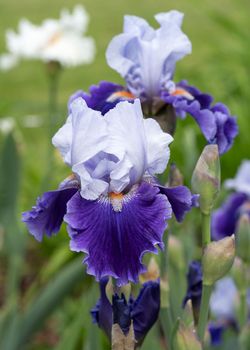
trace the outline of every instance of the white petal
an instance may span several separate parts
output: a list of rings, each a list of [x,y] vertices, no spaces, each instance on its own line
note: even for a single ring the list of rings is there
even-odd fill
[[[60,152],[63,158],[64,162],[70,166],[71,166],[72,161],[71,157],[72,137],[72,115],[70,115],[67,119],[65,124],[59,129],[52,139],[52,143]]]
[[[184,15],[184,14],[178,11],[174,10],[164,13],[157,13],[159,14],[155,15],[155,19],[156,19],[158,23],[162,25],[169,24],[169,22],[172,22],[180,27],[181,27],[183,21]]]
[[[246,193],[244,194],[250,195],[250,162],[249,160],[245,160],[243,161],[242,161],[241,165],[238,170],[235,178],[225,181],[225,187],[229,189],[233,189],[239,192]]]
[[[170,151],[168,145],[173,141],[173,137],[170,134],[163,132],[160,126],[154,119],[149,118],[144,120],[144,124],[146,137],[147,141],[147,170],[151,175],[158,174],[164,172],[167,166],[170,156]]]
[[[80,193],[82,197],[88,200],[95,200],[102,194],[107,193],[109,185],[108,183],[101,179],[95,178],[94,178],[90,175],[86,169],[83,164],[75,164],[72,169],[74,173],[75,173],[79,176],[81,184],[81,189]]]
[[[122,161],[117,168],[119,168],[119,174],[122,174],[122,178],[123,186],[117,186],[117,170],[111,171],[111,190],[115,192],[121,191],[121,187],[125,188],[129,184],[134,184],[142,177],[145,171],[146,161],[146,142],[143,122],[143,118],[140,101],[136,100],[133,104],[128,102],[120,102],[115,108],[111,110],[105,115],[108,125],[109,140],[108,145],[107,152],[116,156]],[[125,176],[126,173],[130,176]]]
[[[237,289],[231,277],[226,277],[215,283],[215,288],[211,296],[210,302],[210,306],[212,314],[218,319],[223,318],[227,319],[235,317],[235,308],[237,300]]]

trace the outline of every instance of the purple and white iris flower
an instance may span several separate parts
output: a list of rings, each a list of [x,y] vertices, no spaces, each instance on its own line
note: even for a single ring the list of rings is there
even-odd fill
[[[125,101],[119,103],[104,115],[99,111],[89,108],[82,97],[73,100],[70,106],[71,112],[66,122],[53,138],[53,144],[60,152],[66,164],[72,168],[73,175],[61,183],[57,190],[44,193],[32,210],[24,213],[22,217],[30,232],[37,240],[41,241],[44,235],[50,236],[58,232],[63,221],[67,222],[67,229],[71,240],[70,245],[71,250],[86,253],[87,272],[92,275],[98,280],[106,276],[113,276],[119,285],[132,281],[137,282],[139,273],[145,272],[145,268],[142,262],[143,255],[147,252],[157,253],[157,247],[164,248],[162,237],[168,222],[174,212],[178,222],[182,220],[185,214],[191,207],[193,203],[193,197],[189,189],[184,186],[168,188],[159,185],[155,178],[156,174],[162,173],[166,168],[170,154],[169,145],[173,139],[169,134],[163,132],[157,122],[153,119],[144,119],[141,108],[140,101],[136,100],[132,103]]]
[[[250,161],[245,159],[242,163],[234,179],[230,179],[225,182],[225,188],[232,189],[236,191],[229,195],[221,207],[215,211],[212,216],[212,236],[214,240],[218,240],[227,236],[234,234],[236,229],[237,225],[239,219],[242,214],[248,214],[250,218]]]
[[[91,108],[100,110],[104,113],[122,100],[140,98],[145,116],[150,116],[165,113],[165,106],[172,106],[179,117],[183,119],[187,113],[191,115],[199,126],[207,142],[218,144],[220,154],[224,153],[230,149],[238,132],[238,127],[235,118],[231,116],[227,107],[221,103],[212,104],[213,98],[209,95],[201,92],[184,81],[175,84],[172,79],[175,71],[176,62],[191,52],[191,43],[187,36],[183,33],[181,27],[184,15],[176,10],[165,13],[159,13],[154,17],[161,27],[157,29],[152,28],[144,19],[134,16],[125,16],[123,33],[116,36],[112,39],[107,49],[106,55],[108,64],[126,80],[126,87],[103,81],[99,86],[92,87],[89,95],[79,92]],[[175,129],[170,126],[169,130]]]

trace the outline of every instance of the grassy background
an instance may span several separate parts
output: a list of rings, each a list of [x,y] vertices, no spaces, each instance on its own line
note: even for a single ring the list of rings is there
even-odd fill
[[[249,86],[250,70],[250,46],[249,23],[250,4],[248,0],[222,0],[218,1],[182,0],[86,0],[81,2],[86,8],[91,18],[88,34],[96,38],[97,56],[92,65],[65,70],[61,77],[59,95],[59,113],[62,123],[66,115],[66,106],[69,95],[78,89],[87,90],[89,86],[103,80],[122,82],[121,78],[107,66],[105,59],[105,50],[112,37],[122,31],[123,14],[134,14],[145,18],[154,25],[153,14],[175,8],[185,13],[184,30],[192,41],[193,53],[177,64],[175,80],[188,79],[190,83],[213,95],[216,101],[225,102],[230,108],[233,115],[237,115],[240,128],[240,133],[232,150],[222,157],[222,178],[233,176],[242,158],[249,158],[250,141],[249,132],[250,92]],[[41,62],[25,61],[10,72],[0,72],[0,117],[13,116],[17,124],[16,132],[22,163],[21,189],[18,204],[18,215],[32,205],[41,188],[41,184],[47,159],[47,80],[44,67]],[[5,52],[5,29],[10,28],[16,29],[20,18],[25,17],[37,24],[47,17],[57,18],[62,7],[71,8],[79,2],[71,0],[0,0],[0,52]],[[185,174],[187,183],[190,179],[190,172],[199,151],[205,143],[197,127],[189,117],[183,122],[179,122],[171,156]],[[36,243],[29,241],[28,246],[37,258],[37,271],[31,273],[38,273],[40,266],[46,266],[44,260],[57,252],[56,264],[59,268],[71,255],[67,251],[67,237],[64,228],[59,242],[57,237],[43,243],[38,248]],[[24,124],[26,115],[39,115],[44,123],[38,128],[27,128]],[[58,160],[58,165],[51,184],[52,189],[69,172]],[[74,309],[69,300],[66,304],[68,321]],[[37,345],[32,345],[32,349],[41,348]],[[30,270],[26,261],[25,270]],[[54,270],[51,262],[52,276]]]

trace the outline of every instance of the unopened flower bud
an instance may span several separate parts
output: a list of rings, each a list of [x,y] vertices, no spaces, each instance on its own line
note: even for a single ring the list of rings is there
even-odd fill
[[[183,247],[181,241],[176,237],[170,234],[168,242],[168,246],[169,262],[172,267],[176,269],[181,271],[185,270],[185,263]]]
[[[203,272],[203,284],[208,286],[212,286],[216,281],[220,279],[227,274],[232,266],[235,256],[235,239],[234,235],[223,239],[209,243],[206,247],[204,251],[202,260]]]
[[[172,187],[179,186],[183,185],[184,181],[182,173],[180,171],[174,163],[172,163],[170,169],[168,180],[168,187]]]
[[[231,274],[236,285],[238,290],[241,291],[241,290],[245,290],[246,286],[246,284],[245,267],[243,262],[240,258],[236,256],[231,270]]]
[[[175,336],[173,349],[178,350],[202,350],[202,347],[200,342],[198,339],[194,329],[191,328],[186,326],[182,323],[181,323],[178,330],[177,331]]]
[[[194,192],[200,194],[200,208],[203,214],[209,214],[214,205],[216,199],[220,189],[220,165],[219,154],[217,145],[207,145],[204,149],[196,165],[192,178],[192,187]]]
[[[249,264],[250,262],[250,222],[249,215],[245,213],[245,214],[241,215],[237,228],[236,237],[236,253],[245,263]]]
[[[143,283],[147,282],[148,281],[154,281],[160,278],[160,269],[157,261],[155,257],[153,256],[152,256],[149,261],[148,265],[147,266],[147,271],[140,275],[139,278],[140,282]]]
[[[169,301],[170,296],[169,293],[170,293],[169,284],[167,278],[162,278],[160,282],[160,292],[161,304],[160,302],[161,308],[169,308],[170,304],[170,299]]]

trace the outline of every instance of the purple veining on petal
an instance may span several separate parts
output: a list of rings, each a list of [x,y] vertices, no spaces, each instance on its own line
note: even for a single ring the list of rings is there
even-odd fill
[[[133,193],[128,193],[124,198],[121,211],[115,211],[108,197],[103,197],[101,200],[89,201],[82,198],[79,193],[76,193],[67,204],[67,213],[64,218],[65,221],[68,225],[68,231],[71,238],[71,249],[75,251],[88,253],[84,261],[88,266],[88,273],[96,276],[97,280],[109,275],[118,279],[118,284],[126,284],[129,280],[137,282],[138,278],[138,274],[144,272],[145,268],[141,261],[145,252],[152,252],[157,253],[156,245],[163,248],[162,236],[166,227],[166,220],[170,219],[172,212],[170,204],[165,196],[159,193],[159,189],[147,183],[143,182]]]
[[[88,94],[81,90],[78,91],[71,96],[68,102],[68,109],[71,114],[71,104],[76,98],[82,97],[90,108],[100,111],[104,116],[108,111],[116,106],[116,104],[124,100],[128,100],[129,101],[133,100],[132,96],[128,92],[123,86],[106,81],[102,81],[97,85],[92,85],[89,90],[89,94]]]
[[[53,191],[45,192],[41,197],[37,199],[36,205],[29,211],[22,213],[22,221],[25,222],[27,227],[29,231],[38,241],[42,241],[44,235],[50,236],[58,232],[62,223],[64,216],[66,212],[66,204],[76,192],[78,188],[74,188],[61,188],[57,190]]]
[[[220,208],[213,212],[212,216],[211,227],[212,236],[213,240],[218,240],[231,235],[235,233],[236,226],[239,214],[239,209],[244,203],[247,199],[246,195],[242,193],[232,193]]]

